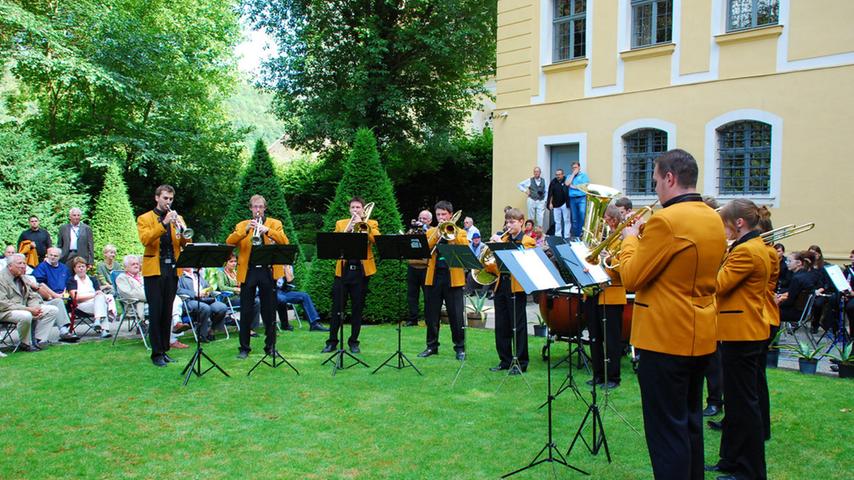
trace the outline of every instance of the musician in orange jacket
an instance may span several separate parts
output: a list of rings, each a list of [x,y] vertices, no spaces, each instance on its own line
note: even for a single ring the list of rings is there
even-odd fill
[[[639,354],[638,379],[641,393],[646,438],[655,479],[703,479],[702,410],[703,373],[709,356],[716,348],[716,322],[715,293],[717,272],[726,251],[726,242],[723,225],[719,216],[703,202],[696,190],[698,171],[697,163],[687,151],[676,149],[664,153],[655,160],[654,177],[658,197],[663,207],[650,217],[640,238],[637,224],[626,227],[620,255],[620,272],[625,289],[637,292],[634,305],[631,339]]]
[[[758,371],[765,366],[758,364],[769,335],[769,323],[764,311],[771,269],[769,252],[757,229],[760,219],[769,217],[767,207],[758,207],[748,199],[736,199],[724,206],[720,213],[728,238],[734,241],[717,276],[718,337],[720,344],[726,412],[722,427],[720,450],[720,458],[716,464],[709,466],[707,470],[728,473],[734,478],[755,479],[767,479],[765,460],[763,422],[759,400]]]
[[[500,272],[495,264],[486,268],[491,273],[499,275],[494,288],[495,318],[495,342],[500,364],[490,368],[490,372],[510,369],[513,356],[513,341],[515,336],[516,355],[522,372],[526,371],[529,363],[526,306],[527,296],[523,288],[511,274]],[[492,242],[510,242],[521,248],[532,248],[536,247],[536,241],[521,230],[524,224],[524,216],[520,209],[511,208],[505,214],[506,233],[500,236],[496,234],[491,237]],[[514,375],[519,373],[515,368],[508,373]]]
[[[769,337],[763,348],[759,363],[758,376],[759,402],[763,420],[764,439],[769,441],[771,437],[770,422],[770,400],[767,381],[766,368],[768,352],[779,330],[781,321],[779,308],[776,303],[776,290],[781,268],[776,248],[772,245],[765,245],[769,256],[770,268],[769,283],[766,290],[764,310],[765,317],[769,324]],[[764,233],[772,230],[773,226],[769,218],[759,220],[759,230]]]
[[[616,388],[621,383],[621,372],[620,363],[622,356],[622,319],[624,307],[627,302],[625,288],[623,287],[619,271],[605,268],[611,280],[610,284],[606,286],[596,295],[597,301],[592,304],[598,308],[592,308],[593,312],[588,312],[588,330],[590,338],[593,378],[587,383],[606,384],[606,388]],[[604,221],[612,231],[623,220],[619,207],[612,204],[607,207],[604,214]],[[607,376],[605,360],[607,352]],[[615,239],[615,243],[619,244],[621,239]],[[603,329],[603,317],[605,320]]]
[[[465,359],[465,333],[463,327],[463,288],[465,284],[465,271],[461,268],[449,268],[444,258],[439,255],[438,249],[434,250],[428,262],[425,284],[425,322],[427,326],[426,341],[426,349],[417,355],[423,358],[438,354],[440,345],[439,340],[440,313],[443,301],[447,310],[457,360]],[[457,228],[454,239],[446,240],[436,226],[427,230],[428,245],[431,250],[438,244],[468,245],[468,238],[464,228]],[[436,203],[434,209],[439,224],[450,221],[453,213],[453,205],[448,201],[443,200]]]
[[[176,192],[172,186],[163,184],[155,190],[155,198],[156,205],[154,209],[137,217],[137,226],[139,238],[144,248],[142,271],[145,294],[149,308],[149,335],[151,347],[151,359],[153,364],[160,368],[173,361],[167,354],[170,346],[171,312],[176,291],[179,272],[175,266],[182,247],[191,241],[179,234],[177,225],[187,225],[171,207]]]
[[[265,328],[265,353],[273,355],[276,347],[276,329],[275,325],[276,305],[275,288],[277,279],[284,276],[284,267],[280,265],[269,266],[249,265],[254,237],[260,238],[261,244],[289,244],[288,239],[283,230],[281,221],[265,215],[267,204],[265,197],[255,194],[250,199],[250,209],[252,213],[252,219],[239,222],[226,240],[227,245],[238,246],[238,262],[237,279],[240,284],[240,304],[247,310],[241,314],[238,359],[246,359],[250,351],[251,331],[253,318],[250,307],[254,304],[257,291],[260,302],[261,315]]]
[[[348,346],[351,353],[360,353],[359,338],[362,320],[362,313],[370,277],[376,273],[376,267],[372,247],[375,242],[374,238],[380,234],[377,221],[369,219],[367,233],[368,239],[367,256],[366,260],[338,260],[336,264],[335,277],[333,285],[333,304],[328,339],[322,353],[332,352],[337,348],[338,342],[339,328],[343,328],[343,314],[349,295],[351,312],[351,331],[348,341]],[[352,233],[356,223],[362,222],[365,215],[365,201],[360,197],[354,196],[349,203],[350,218],[338,220],[334,231],[340,233]]]

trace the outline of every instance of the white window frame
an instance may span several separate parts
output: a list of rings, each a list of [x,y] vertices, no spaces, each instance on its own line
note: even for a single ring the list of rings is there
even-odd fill
[[[656,118],[643,118],[630,121],[621,125],[613,131],[612,140],[612,185],[616,188],[622,190],[625,183],[624,173],[625,159],[624,153],[625,149],[625,144],[623,137],[632,131],[644,129],[655,129],[663,131],[667,133],[667,151],[676,148],[677,132],[677,128],[675,124]],[[656,195],[648,196],[628,196],[631,200],[639,205],[646,205],[651,203],[657,199]]]

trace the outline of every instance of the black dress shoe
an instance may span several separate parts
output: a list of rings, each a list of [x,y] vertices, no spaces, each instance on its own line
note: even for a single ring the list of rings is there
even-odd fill
[[[312,331],[316,331],[327,332],[330,330],[329,329],[318,322],[312,323],[309,330]]]
[[[709,420],[707,423],[708,427],[713,430],[717,431],[721,431],[722,429],[722,422],[715,421]]]
[[[18,346],[18,351],[23,352],[37,352],[42,350],[38,347],[39,346],[22,343],[21,342]]]
[[[594,385],[594,381],[597,386],[603,385],[603,380],[599,379],[591,379],[585,382],[588,386],[592,386]]]
[[[703,411],[703,416],[705,417],[709,417],[718,415],[721,411],[720,407],[716,405],[712,404],[709,404]]]
[[[163,357],[156,357],[152,359],[152,362],[155,366],[160,367],[166,367],[167,363]]]
[[[216,338],[215,334],[211,333],[209,333],[206,338],[206,339],[208,342],[212,342],[216,340]]]
[[[324,348],[322,349],[321,353],[329,353],[335,351],[336,347],[336,346],[330,344],[326,344]]]
[[[609,381],[603,386],[607,389],[614,389],[620,386],[620,383],[618,382],[613,381]]]
[[[434,355],[438,355],[438,351],[434,350],[430,348],[428,348],[423,351],[417,355],[417,357],[424,358]]]
[[[282,330],[287,331],[293,331],[294,329],[295,328],[291,325],[289,324],[285,324],[283,325],[282,326]]]
[[[359,346],[357,345],[349,345],[349,349],[350,353],[355,354],[359,354],[361,351]]]
[[[249,352],[242,350],[237,354],[236,358],[242,360],[244,360],[248,358]]]
[[[492,372],[496,372],[509,369],[509,366],[498,365],[494,367],[491,367],[489,370]]]
[[[60,334],[59,339],[60,342],[67,343],[75,343],[79,342],[80,338],[77,335],[69,333],[64,333],[66,334]]]
[[[460,361],[461,361],[465,360],[466,354],[464,351],[462,352],[457,352],[456,355],[456,359]]]
[[[168,363],[172,363],[176,361],[175,360],[171,358],[168,354],[164,354],[163,357],[164,361]]]

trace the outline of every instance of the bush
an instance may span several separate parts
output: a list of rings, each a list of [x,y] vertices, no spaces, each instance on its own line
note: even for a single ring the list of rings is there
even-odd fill
[[[117,251],[117,259],[121,262],[122,256],[130,254],[142,254],[143,248],[139,240],[136,227],[136,222],[128,196],[126,185],[122,176],[121,170],[117,164],[111,164],[105,173],[103,186],[97,201],[91,223],[95,245],[95,254],[98,259],[103,259],[103,247],[107,244],[115,244]]]
[[[285,232],[291,245],[295,245],[301,250],[294,266],[295,276],[295,281],[298,285],[303,279],[305,270],[303,265],[304,257],[284,195],[274,171],[273,165],[266,146],[260,138],[256,143],[254,154],[244,171],[239,188],[229,207],[220,227],[219,240],[224,242],[227,237],[233,230],[236,224],[251,217],[249,206],[249,199],[256,194],[262,195],[267,200],[267,207],[266,214],[281,221]]]
[[[55,237],[60,225],[66,223],[68,210],[75,206],[85,211],[90,198],[80,188],[77,175],[62,166],[61,161],[46,150],[39,149],[34,139],[27,132],[8,126],[0,127],[0,240],[4,244],[15,244],[21,232],[28,228],[28,216],[33,215],[38,216],[42,227]]]
[[[375,204],[371,218],[378,221],[381,232],[394,233],[403,228],[391,182],[380,162],[375,139],[371,130],[360,129],[356,135],[350,156],[346,162],[332,203],[324,218],[323,231],[333,231],[337,220],[349,217],[349,200],[355,195]],[[396,321],[407,313],[406,303],[400,292],[406,278],[406,265],[396,261],[381,262],[377,259],[378,272],[371,277],[363,315],[365,320],[375,322]],[[315,259],[312,263],[311,273],[307,288],[319,310],[328,313],[331,309],[331,295],[336,261]]]

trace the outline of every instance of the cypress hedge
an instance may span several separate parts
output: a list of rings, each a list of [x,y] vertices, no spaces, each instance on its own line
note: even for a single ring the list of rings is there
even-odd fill
[[[256,142],[254,152],[242,175],[239,189],[230,204],[220,226],[219,241],[224,242],[237,223],[251,218],[251,212],[249,208],[249,199],[256,194],[262,195],[267,201],[266,215],[280,220],[291,245],[295,245],[300,249],[294,268],[296,285],[305,281],[304,276],[305,271],[302,252],[285,198],[284,193],[280,185],[270,156],[264,141],[259,138]]]
[[[322,231],[334,231],[336,220],[349,218],[349,200],[355,196],[360,196],[368,203],[376,203],[370,218],[378,221],[381,234],[398,233],[403,227],[392,184],[380,161],[375,137],[369,129],[359,129],[356,134],[350,155],[346,162],[332,202],[324,218]],[[406,265],[395,260],[383,261],[377,258],[378,272],[371,277],[363,315],[365,320],[371,322],[396,321],[406,315]],[[320,312],[330,313],[335,261],[315,259],[311,264],[311,273],[307,288]]]
[[[121,263],[122,256],[130,254],[142,254],[143,248],[138,237],[135,218],[121,170],[117,164],[113,163],[109,165],[104,177],[104,181],[102,189],[97,200],[91,222],[94,239],[96,257],[101,260],[103,256],[103,247],[108,244],[116,245],[117,259]]]

